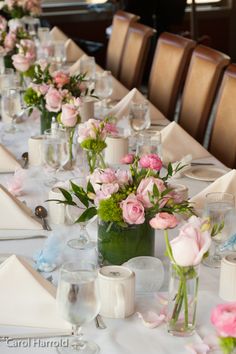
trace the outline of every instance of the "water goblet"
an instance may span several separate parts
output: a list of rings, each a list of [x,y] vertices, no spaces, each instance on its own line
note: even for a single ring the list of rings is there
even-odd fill
[[[110,71],[104,71],[104,72],[96,74],[95,90],[95,94],[101,99],[101,104],[102,108],[106,109],[108,105],[108,100],[110,96],[111,96],[113,91],[113,87],[112,76]]]
[[[57,307],[63,319],[72,324],[73,334],[69,342],[69,347],[62,347],[57,349],[60,354],[97,354],[101,349],[93,342],[82,339],[81,326],[84,324],[89,322],[95,318],[98,313],[100,308],[100,304],[97,281],[97,270],[94,264],[84,261],[80,261],[76,262],[65,263],[61,268],[57,292]]]
[[[2,98],[2,112],[3,116],[5,114],[11,118],[11,122],[10,126],[6,126],[5,131],[5,132],[10,133],[14,133],[18,130],[16,126],[16,122],[17,118],[21,118],[24,113],[25,108],[23,104],[23,100],[20,91],[16,89],[10,89],[5,91],[4,92]]]
[[[148,154],[156,154],[161,157],[161,133],[158,131],[147,130],[145,131],[144,131],[139,134],[139,138],[137,142],[137,149],[136,153],[140,156]]]
[[[55,41],[54,44],[54,59],[55,63],[59,69],[66,63],[67,59],[66,49],[64,41]]]
[[[130,139],[131,150],[137,151],[136,150],[136,146],[137,138],[140,132],[150,127],[149,102],[146,100],[142,102],[131,102],[130,109],[129,117],[130,125],[132,129],[132,133]]]
[[[86,74],[85,78],[87,81],[89,87],[93,85],[94,85],[95,80],[96,76],[96,69],[95,58],[91,56],[85,56],[80,59],[80,73],[82,74]]]
[[[235,216],[235,207],[234,196],[228,193],[215,192],[206,194],[204,214],[205,216],[209,217],[212,228],[215,224],[221,229],[212,239],[214,246],[214,253],[209,255],[208,257],[203,260],[204,264],[210,267],[219,268],[221,263],[221,256],[219,252],[219,247],[226,239],[232,235],[233,229],[233,219]]]

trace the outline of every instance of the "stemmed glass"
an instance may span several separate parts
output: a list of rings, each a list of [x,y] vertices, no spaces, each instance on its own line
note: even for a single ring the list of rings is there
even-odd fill
[[[86,74],[85,80],[86,78],[89,87],[90,89],[90,86],[94,85],[95,80],[96,76],[96,67],[95,58],[90,56],[85,56],[80,59],[80,73],[82,74]]]
[[[74,249],[86,250],[88,249],[95,248],[95,242],[91,241],[91,240],[86,228],[88,222],[80,222],[80,231],[78,237],[70,240],[67,242],[68,246]],[[75,203],[79,206],[73,206],[67,205],[66,208],[66,214],[69,222],[72,223],[76,222],[76,221],[85,210],[86,210],[84,205],[77,199]],[[81,187],[85,190],[87,185],[87,182],[85,177],[80,177],[72,179],[71,178],[71,182]]]
[[[142,102],[131,102],[130,109],[129,117],[130,125],[132,129],[131,142],[131,149],[134,147],[136,151],[136,140],[139,132],[149,128],[150,126],[149,104],[147,100],[146,100]]]
[[[228,193],[215,192],[206,194],[205,210],[204,211],[205,216],[210,217],[211,228],[215,225],[220,226],[220,230],[215,236],[211,237],[215,247],[214,249],[214,253],[203,260],[204,264],[210,267],[216,268],[220,267],[221,261],[221,256],[219,252],[219,246],[230,237],[233,231],[233,218],[235,214],[235,207],[234,196]]]
[[[100,303],[97,284],[97,270],[95,265],[84,261],[79,261],[75,263],[66,263],[61,267],[57,293],[57,306],[62,318],[72,324],[73,330],[73,335],[69,343],[69,347],[62,347],[57,351],[61,354],[70,354],[74,353],[83,354],[95,354],[100,351],[99,347],[94,342],[88,341],[82,339],[81,326],[86,323],[94,319],[98,313],[100,308]]]
[[[113,87],[112,76],[110,71],[104,71],[104,72],[96,74],[95,90],[95,94],[101,99],[102,107],[107,108],[107,105],[109,97],[111,96],[113,91]]]
[[[62,68],[62,66],[66,63],[67,59],[66,49],[65,44],[63,41],[55,41],[54,44],[54,60],[58,68]]]
[[[25,106],[24,108],[22,97],[20,91],[16,89],[9,89],[4,92],[2,99],[2,111],[3,115],[4,113],[8,115],[11,119],[11,125],[5,129],[5,132],[10,133],[14,133],[18,130],[15,123],[16,123],[17,118],[19,118],[24,114]]]

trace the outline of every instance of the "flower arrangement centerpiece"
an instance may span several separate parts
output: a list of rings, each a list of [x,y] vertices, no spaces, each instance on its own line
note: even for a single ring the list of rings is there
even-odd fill
[[[178,169],[174,172],[170,163],[168,170],[164,177],[161,177],[160,172],[162,167],[162,163],[158,155],[150,154],[141,157],[130,155],[123,159],[130,165],[128,170],[96,169],[88,178],[88,185],[85,189],[71,182],[71,191],[61,190],[65,198],[64,203],[80,207],[82,203],[86,209],[77,220],[77,222],[84,222],[97,215],[99,220],[98,227],[98,244],[99,260],[100,264],[121,264],[133,257],[146,255],[153,256],[154,254],[155,231],[148,222],[158,213],[161,212],[172,214],[192,214],[192,209],[188,202],[184,200],[174,191],[168,187],[167,181]]]
[[[34,42],[31,39],[31,37],[22,24],[22,23],[17,20],[11,20],[7,22],[4,17],[0,16],[0,52],[4,54],[5,67],[18,69],[19,64],[21,66],[21,70],[27,71],[34,62],[36,57],[36,50]]]
[[[86,122],[79,125],[78,132],[78,141],[82,148],[86,152],[88,164],[89,165],[90,173],[94,172],[95,168],[100,168],[105,169],[106,165],[103,158],[103,150],[107,147],[105,140],[108,135],[113,135],[117,133],[117,130],[115,124],[113,124],[113,117],[108,117],[101,121],[94,119],[90,119]]]
[[[151,226],[157,229],[164,231],[166,246],[166,254],[171,261],[170,266],[169,299],[168,302],[168,331],[173,334],[181,336],[190,335],[194,333],[196,321],[196,310],[198,289],[199,273],[199,265],[202,259],[208,252],[211,242],[210,224],[208,219],[202,219],[193,215],[180,228],[179,235],[171,241],[169,241],[167,229],[175,227],[178,223],[176,216],[166,213],[158,213],[150,222]]]
[[[211,323],[215,326],[219,339],[219,343],[223,353],[228,354],[235,353],[236,347],[236,303],[221,304],[217,305],[212,311],[211,316]]]
[[[10,18],[15,18],[19,19],[25,16],[39,16],[41,13],[41,0],[4,0],[1,5],[2,7],[2,11]]]

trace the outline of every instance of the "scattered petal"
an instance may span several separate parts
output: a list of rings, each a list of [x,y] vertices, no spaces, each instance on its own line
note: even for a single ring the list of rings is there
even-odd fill
[[[185,346],[187,347],[184,347],[188,350],[189,350],[190,353],[195,354],[206,354],[210,351],[210,347],[206,344],[202,342],[203,343],[197,343],[195,344],[191,343]]]
[[[143,323],[146,327],[151,329],[156,327],[163,323],[167,317],[163,314],[158,315],[158,314],[152,311],[147,311],[149,312],[143,313],[137,312],[138,317],[142,320]]]

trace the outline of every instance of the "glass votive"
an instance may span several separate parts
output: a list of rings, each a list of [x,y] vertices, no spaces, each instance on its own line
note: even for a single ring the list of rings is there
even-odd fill
[[[164,278],[164,268],[162,264],[161,260],[155,257],[145,256],[136,257],[131,259],[123,264],[123,265],[127,267],[135,273],[136,279],[136,293],[145,293],[156,292],[160,289],[163,284]]]
[[[140,156],[142,156],[148,154],[156,154],[162,157],[161,140],[161,133],[158,131],[146,130],[139,134],[138,140],[137,143],[137,149],[136,153]]]

